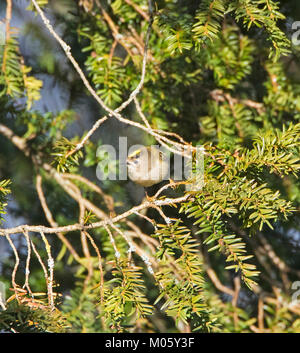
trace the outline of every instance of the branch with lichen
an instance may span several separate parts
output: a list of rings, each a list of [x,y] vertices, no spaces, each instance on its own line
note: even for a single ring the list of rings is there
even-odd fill
[[[70,61],[79,75],[84,85],[99,104],[108,114],[108,115],[97,120],[92,127],[76,146],[75,148],[67,153],[66,158],[77,152],[86,144],[94,132],[109,118],[113,117],[122,123],[135,127],[144,131],[155,138],[159,142],[170,151],[176,154],[183,155],[189,157],[190,151],[194,151],[196,149],[180,137],[180,142],[177,141],[177,136],[174,136],[176,140],[173,140],[168,137],[167,138],[163,132],[158,132],[149,125],[144,125],[126,118],[121,115],[121,112],[134,100],[141,91],[144,83],[146,71],[147,57],[148,48],[152,24],[153,22],[153,14],[151,13],[149,17],[149,23],[146,35],[142,65],[142,69],[140,81],[135,89],[133,90],[128,99],[123,102],[120,106],[113,110],[107,106],[94,90],[76,61],[72,55],[70,46],[67,45],[56,32],[53,27],[36,1],[37,0],[31,0],[34,6],[41,17],[43,22],[53,37],[56,39],[63,49],[67,57]],[[141,111],[139,108],[138,112],[141,116]]]

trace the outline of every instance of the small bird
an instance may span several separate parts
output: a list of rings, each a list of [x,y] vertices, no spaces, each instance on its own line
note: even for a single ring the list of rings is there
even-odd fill
[[[128,176],[133,182],[146,188],[159,183],[165,179],[169,171],[169,164],[164,153],[154,146],[144,147],[137,149],[127,157],[127,162]]]

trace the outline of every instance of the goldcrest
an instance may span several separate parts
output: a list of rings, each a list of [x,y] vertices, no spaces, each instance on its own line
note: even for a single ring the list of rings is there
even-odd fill
[[[150,146],[146,147],[144,147],[137,149],[132,153],[128,156],[127,161],[128,177],[135,183],[144,187],[149,187],[160,182],[165,179],[167,175],[169,170],[169,166],[168,162],[164,153],[154,146]]]

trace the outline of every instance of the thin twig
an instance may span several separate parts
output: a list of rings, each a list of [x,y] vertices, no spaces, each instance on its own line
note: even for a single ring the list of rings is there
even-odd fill
[[[40,174],[38,174],[36,180],[36,188],[40,202],[42,206],[45,216],[50,225],[54,228],[58,227],[58,224],[55,222],[51,212],[47,204],[45,196],[42,187],[42,178]],[[62,232],[57,232],[58,237],[67,248],[77,262],[82,263],[81,259],[77,253],[76,251],[68,240],[63,234]]]
[[[47,291],[48,297],[48,303],[50,306],[51,300],[51,293],[49,291],[49,284],[48,273],[45,265],[42,260],[40,255],[37,250],[32,240],[30,240],[33,251],[37,257],[38,260],[41,266],[44,273],[44,277],[45,277]]]
[[[99,250],[94,240],[88,232],[84,231],[86,236],[90,241],[92,245],[96,252],[98,259],[98,266],[100,273],[100,286],[99,284],[100,290],[100,300],[102,304],[104,300],[104,276],[102,264],[102,258]]]
[[[206,272],[213,283],[217,289],[224,293],[225,293],[233,297],[235,293],[232,289],[222,284],[217,275],[215,271],[210,267],[208,267],[207,269],[206,267]]]
[[[48,257],[48,267],[49,271],[48,284],[48,291],[50,299],[50,306],[52,309],[53,310],[55,309],[54,302],[53,290],[54,278],[54,260],[51,254],[51,247],[46,237],[45,236],[43,231],[41,231],[40,234],[45,245],[46,250]]]
[[[187,194],[181,197],[175,198],[167,198],[162,200],[146,201],[143,203],[130,209],[130,210],[111,218],[106,218],[101,221],[85,225],[77,224],[79,223],[65,226],[55,227],[48,227],[40,225],[37,226],[23,225],[11,228],[0,229],[0,235],[21,233],[25,230],[38,233],[41,232],[49,234],[53,234],[59,232],[71,232],[80,230],[84,229],[85,230],[99,228],[104,227],[112,223],[116,223],[126,218],[135,213],[147,208],[155,208],[155,206],[159,206],[172,205],[183,202],[188,200],[189,195]]]
[[[32,0],[33,4],[40,15],[44,23],[54,38],[59,42],[66,54],[66,55],[73,65],[88,90],[105,111],[108,112],[108,116],[105,116],[98,120],[96,122],[81,141],[81,142],[76,145],[75,149],[69,151],[66,157],[68,157],[81,149],[91,136],[102,124],[105,121],[110,117],[114,117],[121,122],[135,127],[145,131],[152,136],[159,142],[173,153],[181,155],[186,155],[190,158],[189,154],[184,152],[188,143],[184,144],[180,144],[161,135],[149,127],[143,125],[123,117],[120,113],[123,110],[129,105],[140,92],[144,83],[146,71],[147,53],[153,19],[153,13],[150,17],[149,23],[146,35],[142,68],[141,77],[137,87],[133,90],[128,99],[123,102],[119,107],[114,110],[110,109],[97,94],[90,84],[71,53],[71,49],[59,36],[55,31],[52,26],[35,0]],[[178,148],[173,148],[167,144],[170,144]],[[192,145],[190,148],[193,149]]]
[[[258,301],[258,327],[260,331],[263,331],[264,329],[264,305],[263,298],[260,297]]]
[[[118,261],[120,257],[120,253],[117,247],[113,236],[112,233],[107,225],[104,225],[104,227],[108,234],[110,239],[110,241],[113,247],[115,252],[115,256],[117,260]]]
[[[18,301],[19,301],[18,292],[18,287],[15,280],[16,274],[20,261],[17,250],[10,237],[7,233],[4,233],[4,234],[10,245],[13,250],[15,257],[15,263],[14,268],[12,274],[12,284],[14,289],[15,295]],[[23,233],[23,231],[20,232]]]
[[[84,283],[86,287],[93,275],[93,265],[88,245],[85,231],[81,231],[80,233],[81,237],[81,242],[82,248],[84,255],[87,260],[87,265],[88,273],[86,277]],[[84,218],[85,214],[85,208],[83,204],[79,202],[79,223],[84,226],[85,220]]]
[[[26,240],[27,246],[27,255],[25,271],[25,280],[24,287],[27,288],[28,292],[30,293],[31,297],[33,297],[32,292],[29,285],[29,278],[30,270],[29,265],[30,267],[31,251],[31,245],[28,232],[25,230],[23,234],[24,234]]]
[[[239,295],[240,290],[241,286],[240,281],[240,277],[236,276],[234,279],[234,294],[232,300],[232,305],[234,309],[233,315],[234,325],[236,329],[238,326],[238,319],[237,306]]]
[[[148,14],[139,6],[131,0],[125,0],[125,2],[134,8],[136,12],[138,12],[145,20],[149,22],[150,19]]]
[[[102,197],[107,207],[110,212],[114,212],[114,202],[113,198],[109,195],[104,193],[100,187],[92,182],[86,178],[80,175],[65,173],[61,175],[64,178],[76,180],[84,184],[97,193]]]

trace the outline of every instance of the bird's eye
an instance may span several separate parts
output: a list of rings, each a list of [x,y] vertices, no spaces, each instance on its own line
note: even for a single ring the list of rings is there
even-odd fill
[[[140,151],[135,151],[135,152],[128,156],[127,161],[127,165],[136,165],[140,162],[140,158],[141,154]]]

